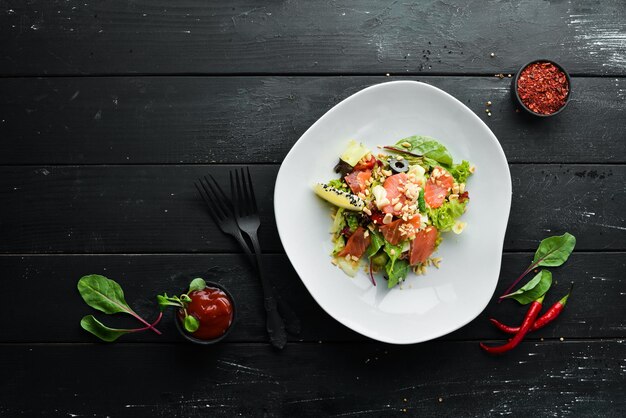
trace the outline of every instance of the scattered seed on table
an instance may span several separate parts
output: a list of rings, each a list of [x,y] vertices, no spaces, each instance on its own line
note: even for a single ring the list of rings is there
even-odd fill
[[[560,340],[561,342],[565,340],[564,339],[563,337],[560,337]]]
[[[492,104],[492,102],[491,101],[487,101],[486,104],[487,106],[491,106]]]
[[[495,57],[495,53],[493,51],[490,55],[492,58]]]

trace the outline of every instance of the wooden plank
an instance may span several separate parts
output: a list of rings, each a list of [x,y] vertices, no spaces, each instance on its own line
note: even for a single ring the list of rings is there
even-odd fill
[[[273,416],[357,416],[378,417],[399,416],[404,412],[417,416],[485,416],[502,415],[622,417],[626,411],[625,346],[624,340],[538,343],[522,343],[518,349],[501,358],[490,358],[480,350],[476,342],[458,343],[429,343],[412,346],[392,346],[380,344],[297,344],[279,353],[264,345],[221,344],[207,347],[184,345],[0,345],[0,364],[6,378],[0,381],[0,412],[7,416],[128,416],[132,417],[177,416],[192,417]]]
[[[551,121],[537,120],[516,112],[510,93],[510,80],[493,77],[263,77],[88,77],[81,78],[0,79],[0,95],[4,98],[0,104],[0,164],[98,164],[219,163],[281,162],[291,147],[304,131],[337,102],[365,87],[390,80],[415,79],[434,85],[457,97],[485,121],[498,137],[510,162],[626,163],[626,145],[622,137],[626,129],[626,118],[622,117],[624,97],[624,79],[578,78],[573,80],[574,96],[567,110]],[[490,118],[485,112],[487,100],[492,102]]]
[[[623,26],[625,7],[622,0],[562,2],[538,4],[534,2],[472,1],[379,2],[375,0],[323,3],[303,0],[271,3],[247,0],[218,3],[190,0],[170,4],[121,0],[91,3],[37,0],[32,2],[4,1],[0,29],[3,51],[0,61],[1,73],[5,75],[37,74],[212,73],[407,73],[512,72],[529,60],[542,57],[554,58],[575,74],[626,74]]]
[[[23,309],[23,299],[18,297],[5,298],[3,313],[0,317],[0,342],[92,342],[96,340],[78,326],[81,316],[93,313],[111,326],[134,327],[138,325],[132,318],[104,315],[89,308],[78,295],[75,284],[82,275],[96,273],[115,279],[123,286],[127,300],[134,309],[149,320],[157,316],[156,295],[166,292],[170,294],[183,291],[191,277],[200,276],[222,283],[235,295],[240,319],[229,337],[230,342],[266,342],[261,290],[258,282],[241,255],[146,255],[82,256],[0,256],[0,270],[8,280],[3,280],[3,290],[8,295],[18,295],[33,287],[45,298],[38,301],[36,309]],[[528,337],[534,339],[563,337],[567,339],[586,338],[626,337],[626,320],[623,314],[623,302],[626,291],[626,258],[623,253],[575,253],[563,268],[552,269],[555,281],[546,301],[547,307],[566,293],[571,281],[576,287],[566,309],[557,322]],[[292,336],[291,341],[358,341],[367,339],[345,328],[322,310],[309,294],[284,255],[266,255],[267,272],[279,291],[292,307],[302,322],[302,333],[298,336]],[[493,328],[487,318],[494,317],[506,323],[517,325],[527,309],[509,301],[498,304],[494,301],[533,258],[531,253],[504,254],[500,279],[493,300],[482,314],[468,325],[441,339],[446,340],[498,339],[506,336]],[[170,312],[159,326],[162,336],[148,332],[122,337],[121,342],[183,342],[174,327]],[[37,333],[26,332],[23,324],[37,325]]]
[[[0,208],[1,253],[143,253],[166,252],[240,252],[232,237],[223,235],[210,218],[193,185],[193,180],[210,172],[226,187],[230,166],[175,165],[163,166],[140,165],[136,166],[32,166],[0,167],[0,193],[3,203]],[[505,245],[506,250],[534,250],[540,240],[547,236],[567,230],[578,237],[578,250],[625,250],[623,211],[626,165],[513,165],[511,169],[513,184],[513,202]],[[254,177],[262,223],[260,234],[261,245],[266,252],[282,252],[273,214],[273,189],[278,165],[252,165],[251,170]]]

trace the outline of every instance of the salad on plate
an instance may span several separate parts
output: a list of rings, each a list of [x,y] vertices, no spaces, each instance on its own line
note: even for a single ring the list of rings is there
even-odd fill
[[[373,284],[377,285],[373,274],[382,270],[389,289],[403,282],[411,270],[416,274],[425,274],[429,264],[438,268],[442,258],[432,256],[442,240],[442,233],[450,231],[460,235],[466,224],[459,219],[467,209],[469,198],[466,182],[475,169],[469,162],[464,160],[456,165],[446,147],[433,138],[425,136],[413,136],[399,140],[395,145],[379,147],[387,151],[375,154],[357,141],[351,140],[334,169],[342,177],[314,185],[315,194],[332,204],[331,214],[333,221],[331,228],[333,247],[331,261],[352,278],[364,266],[367,270]]]

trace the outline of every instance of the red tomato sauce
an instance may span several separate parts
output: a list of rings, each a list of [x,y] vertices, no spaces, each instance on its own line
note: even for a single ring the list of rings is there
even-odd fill
[[[205,340],[209,340],[217,338],[223,335],[228,329],[232,323],[233,317],[233,305],[227,294],[220,289],[212,287],[206,287],[205,289],[191,292],[189,296],[191,300],[188,305],[187,310],[188,314],[194,316],[199,322],[199,329],[190,335],[196,338]],[[178,317],[181,322],[184,320],[184,312],[178,311]]]

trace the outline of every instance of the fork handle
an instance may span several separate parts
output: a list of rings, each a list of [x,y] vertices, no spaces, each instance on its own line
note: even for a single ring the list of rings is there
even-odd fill
[[[273,288],[269,281],[262,271],[261,252],[259,243],[256,234],[249,234],[254,250],[256,258],[258,271],[264,295],[264,306],[267,314],[266,327],[270,340],[271,344],[277,348],[282,349],[285,345],[287,341],[287,337],[284,322],[278,311]]]
[[[267,316],[266,327],[271,344],[275,347],[281,349],[287,344],[287,335],[285,330],[283,321],[278,312],[276,301],[272,295],[264,298],[264,304]]]

